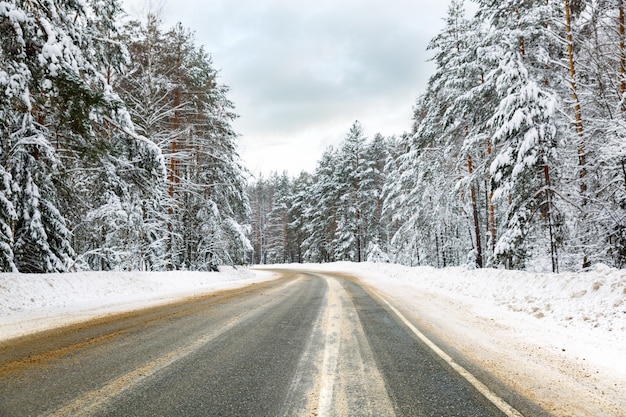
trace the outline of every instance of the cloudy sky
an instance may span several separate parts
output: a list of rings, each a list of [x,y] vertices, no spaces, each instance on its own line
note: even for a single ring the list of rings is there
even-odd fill
[[[161,9],[164,22],[168,27],[178,21],[196,33],[197,40],[212,56],[222,82],[231,88],[230,96],[240,117],[233,126],[240,135],[240,155],[253,174],[287,170],[293,176],[304,170],[312,172],[324,149],[342,141],[355,119],[360,121],[368,138],[379,132],[385,135],[399,134],[410,129],[414,101],[424,90],[433,66],[428,60],[431,55],[425,48],[442,27],[449,3],[444,0],[173,0],[151,2]],[[124,0],[125,9],[132,17],[145,14],[147,0]]]

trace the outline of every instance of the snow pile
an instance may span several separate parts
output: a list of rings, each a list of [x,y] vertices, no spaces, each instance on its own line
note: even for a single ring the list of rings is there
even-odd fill
[[[429,267],[408,267],[383,263],[355,263],[341,262],[321,265],[284,265],[275,267],[313,269],[354,273],[364,278],[369,283],[392,294],[401,294],[404,290],[435,294],[469,304],[477,312],[492,307],[518,313],[562,327],[594,334],[626,344],[626,272],[598,265],[590,272],[557,274],[533,273],[492,269],[470,270],[459,268],[436,269]],[[89,272],[58,274],[0,274],[0,340],[9,324],[40,317],[58,316],[97,309],[111,310],[116,306],[162,302],[186,296],[245,285],[261,278],[260,272],[243,268],[237,269],[226,267],[219,273],[191,272]]]
[[[311,269],[321,269],[356,273],[367,278],[382,289],[407,286],[469,302],[478,306],[488,304],[527,314],[535,318],[553,322],[561,326],[586,330],[597,329],[603,333],[609,334],[613,332],[623,339],[626,334],[626,271],[613,269],[603,265],[596,265],[591,272],[554,274],[546,273],[534,273],[495,269],[482,269],[470,270],[463,268],[436,269],[431,267],[407,267],[391,264],[353,263],[335,263],[323,265],[307,265]]]
[[[59,325],[66,324],[105,314],[163,303],[181,298],[219,290],[234,288],[271,278],[271,274],[261,274],[242,268],[221,267],[220,273],[212,272],[87,272],[56,274],[32,274],[4,273],[0,274],[0,340],[9,338]]]

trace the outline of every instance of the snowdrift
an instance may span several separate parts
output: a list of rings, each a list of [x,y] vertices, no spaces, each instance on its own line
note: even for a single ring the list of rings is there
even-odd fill
[[[262,274],[243,268],[222,267],[220,272],[87,272],[56,274],[32,274],[6,273],[0,274],[0,340],[16,337],[25,334],[106,314],[164,303],[189,296],[234,288],[271,278],[271,274]]]
[[[575,327],[583,331],[597,330],[609,336],[613,333],[620,339],[626,334],[626,271],[613,269],[603,265],[596,265],[590,272],[552,274],[548,273],[533,273],[494,269],[483,269],[469,270],[462,268],[437,269],[429,267],[419,267],[411,268],[389,264],[367,264],[359,265],[339,263],[329,267],[348,271],[356,271],[375,280],[377,284],[383,287],[390,287],[404,284],[456,298],[468,300],[480,300],[479,304],[487,303],[521,313],[565,327]]]

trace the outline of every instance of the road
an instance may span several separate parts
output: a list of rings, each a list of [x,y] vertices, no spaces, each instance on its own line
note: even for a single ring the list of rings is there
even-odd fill
[[[425,336],[416,325],[376,292],[350,277],[326,273],[283,271],[279,279],[243,288],[185,300],[178,303],[116,315],[11,341],[0,346],[0,416],[343,416],[469,416],[476,417],[538,415],[521,397],[500,387],[486,375],[482,377],[497,388],[489,388],[464,366]]]

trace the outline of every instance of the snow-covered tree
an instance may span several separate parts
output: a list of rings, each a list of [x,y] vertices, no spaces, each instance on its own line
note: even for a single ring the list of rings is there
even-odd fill
[[[164,217],[167,238],[158,240],[164,243],[168,267],[176,269],[210,269],[222,263],[244,262],[250,248],[244,223],[248,208],[244,189],[246,173],[237,153],[236,142],[237,135],[230,126],[235,117],[233,105],[227,97],[228,87],[218,84],[218,74],[204,49],[196,45],[193,34],[179,24],[165,33],[157,16],[148,13],[146,23],[130,22],[125,32],[131,59],[128,72],[116,84],[121,92],[121,96],[129,105],[131,117],[139,133],[149,138],[159,146],[165,159],[166,180],[161,191],[161,204],[168,211]]]
[[[364,236],[365,240],[364,243],[366,250],[365,259],[371,258],[372,253],[377,252],[377,259],[385,258],[388,250],[391,237],[388,223],[383,215],[383,188],[388,179],[386,175],[385,168],[389,158],[389,145],[387,139],[380,134],[376,134],[370,143],[366,146],[364,162],[365,166],[362,177],[361,184],[363,198],[365,202],[362,207],[363,214]]]
[[[303,210],[304,226],[307,237],[303,243],[304,255],[305,260],[315,262],[331,262],[336,260],[335,236],[337,232],[339,203],[339,187],[336,172],[339,162],[338,152],[332,147],[328,147],[324,152],[313,175],[309,190],[305,198],[306,204]]]
[[[290,201],[291,202],[288,213],[291,220],[289,226],[291,237],[290,251],[291,255],[291,261],[301,263],[304,261],[304,243],[308,237],[306,212],[313,180],[312,175],[303,171],[299,176],[292,181],[292,195]]]
[[[523,267],[532,250],[541,250],[540,246],[547,245],[545,252],[550,255],[553,271],[558,271],[558,249],[561,236],[555,201],[555,183],[558,177],[554,175],[555,160],[561,127],[556,112],[559,105],[559,97],[547,81],[547,68],[552,64],[551,57],[556,40],[546,29],[558,12],[553,4],[540,1],[528,2],[521,5],[517,2],[482,2],[483,15],[488,19],[492,29],[484,41],[486,53],[498,57],[498,65],[492,68],[486,78],[486,84],[492,84],[500,102],[491,117],[490,124],[495,131],[492,137],[493,145],[499,149],[490,167],[490,173],[497,188],[494,193],[494,200],[502,202],[508,201],[506,218],[493,255],[510,266]]]
[[[96,52],[100,37],[94,35],[94,24],[102,18],[101,10],[83,2],[51,1],[43,2],[0,2],[0,27],[1,47],[0,88],[3,92],[0,101],[0,114],[3,167],[7,175],[3,175],[7,188],[3,198],[12,201],[15,217],[8,228],[3,224],[3,234],[11,230],[13,235],[13,260],[5,259],[5,268],[12,269],[12,262],[21,271],[38,272],[65,271],[70,266],[74,253],[70,242],[71,238],[64,214],[58,209],[62,206],[58,188],[64,185],[58,174],[62,169],[61,151],[69,141],[79,138],[86,140],[93,137],[92,124],[101,115],[110,113],[117,105],[107,92],[107,83],[98,71],[99,59]],[[7,206],[7,216],[11,217],[11,209]],[[4,241],[10,245],[11,238]]]
[[[572,215],[567,219],[572,231],[572,238],[566,242],[571,265],[575,267],[588,266],[593,262],[623,265],[624,229],[626,214],[624,207],[625,175],[623,170],[625,134],[624,101],[626,65],[624,18],[624,3],[620,1],[578,1],[562,2],[564,12],[560,23],[568,50],[562,60],[562,66],[568,69],[567,83],[562,93],[565,104],[564,112],[568,117],[568,139],[570,159],[577,161],[568,167],[567,175],[572,181],[567,195],[572,203]]]
[[[482,265],[482,241],[484,218],[479,216],[480,202],[477,197],[480,190],[478,156],[485,153],[478,144],[481,131],[478,113],[484,111],[478,103],[462,99],[464,94],[470,89],[480,85],[481,75],[473,56],[479,38],[464,15],[463,1],[451,1],[445,28],[429,45],[429,49],[435,51],[434,61],[437,67],[430,79],[426,93],[419,99],[415,108],[413,137],[403,137],[400,145],[403,149],[393,163],[396,172],[387,176],[395,181],[385,187],[385,210],[398,226],[393,239],[396,260],[412,264],[421,263],[442,266],[464,262],[468,253],[473,254],[473,264]],[[474,237],[466,230],[471,230],[476,233]]]
[[[335,258],[343,260],[351,260],[359,262],[365,260],[365,228],[364,209],[367,202],[363,182],[367,166],[365,161],[366,141],[361,124],[357,120],[351,127],[338,154],[336,176],[339,198],[337,202],[337,225],[335,239]]]
[[[17,270],[14,262],[13,245],[14,244],[12,227],[14,222],[17,217],[13,206],[11,193],[12,189],[12,179],[10,175],[3,166],[0,166],[0,254],[0,271],[9,272],[13,272]]]

